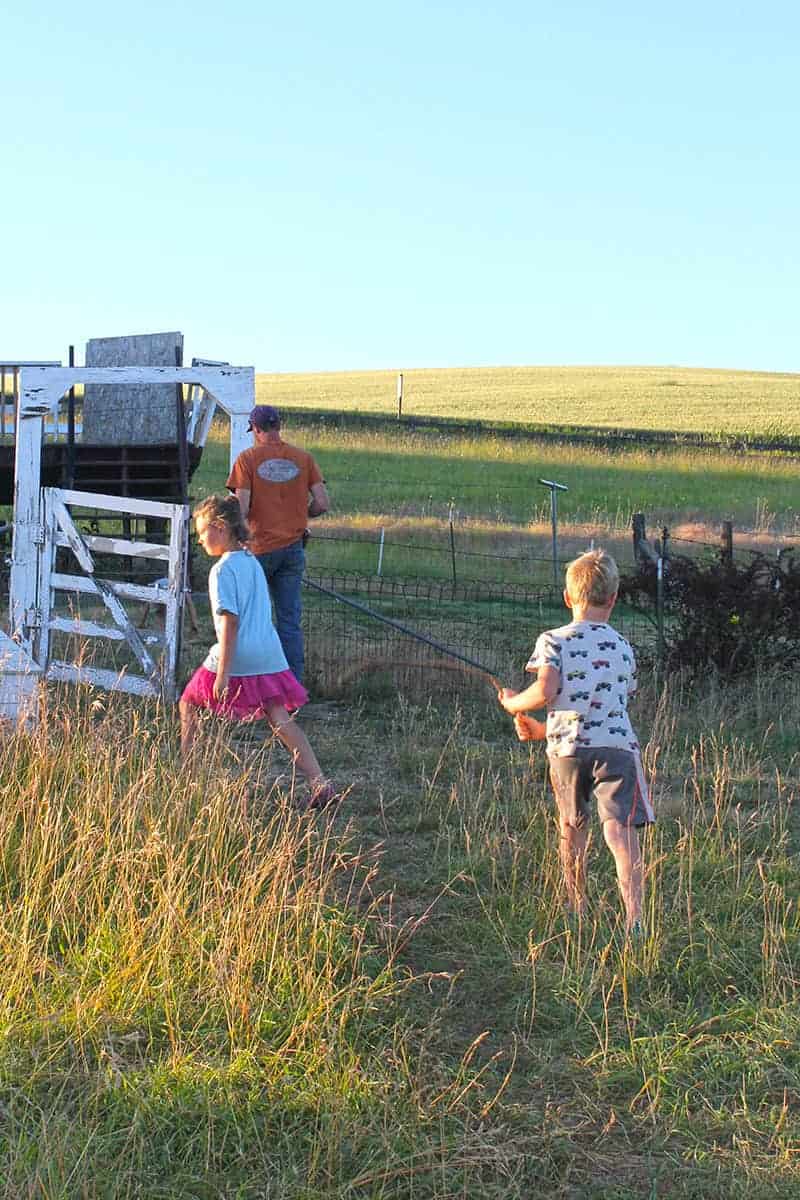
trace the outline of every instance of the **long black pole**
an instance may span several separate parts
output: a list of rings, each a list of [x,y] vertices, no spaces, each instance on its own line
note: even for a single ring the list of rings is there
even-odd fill
[[[73,385],[68,392],[68,413],[67,446],[66,487],[70,489],[74,488],[75,484],[76,455],[75,442],[75,389]],[[68,365],[73,368],[75,364],[75,347],[71,344],[68,348]]]
[[[362,603],[345,596],[334,590],[316,583],[305,577],[304,585],[331,597],[401,632],[406,635],[431,647],[445,655],[458,660],[480,671],[499,690],[502,686],[492,672],[482,664],[445,646],[391,618],[383,616]]]

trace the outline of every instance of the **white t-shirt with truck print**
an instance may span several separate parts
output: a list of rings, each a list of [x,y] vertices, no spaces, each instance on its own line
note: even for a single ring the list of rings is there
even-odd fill
[[[560,671],[561,685],[547,712],[547,754],[560,757],[573,755],[580,748],[616,748],[638,753],[640,748],[627,713],[628,698],[636,689],[636,669],[634,653],[629,643],[610,624],[591,621],[577,621],[541,634],[525,670],[535,672],[546,665]]]

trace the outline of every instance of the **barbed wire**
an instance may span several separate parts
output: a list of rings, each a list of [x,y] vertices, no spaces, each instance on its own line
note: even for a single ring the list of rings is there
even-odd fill
[[[679,542],[703,547],[719,553],[723,552],[723,548],[719,542],[713,543],[684,537],[670,533],[667,540],[673,542]],[[733,545],[732,554],[748,554],[756,557],[765,555],[768,550],[755,548]],[[796,540],[799,535],[781,535],[783,540]],[[753,536],[758,536],[754,531],[738,531]],[[785,547],[776,550],[779,555]]]

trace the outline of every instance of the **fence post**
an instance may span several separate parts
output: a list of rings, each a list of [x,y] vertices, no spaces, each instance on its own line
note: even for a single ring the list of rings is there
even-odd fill
[[[722,526],[720,540],[720,553],[722,565],[730,566],[733,562],[733,525],[732,521],[723,521]]]
[[[632,534],[634,561],[637,566],[641,565],[642,561],[644,557],[642,548],[643,544],[646,540],[646,523],[644,514],[635,512],[632,516]]]
[[[385,528],[381,527],[380,531],[379,550],[378,554],[377,573],[378,577],[380,577],[382,572],[382,565],[384,549],[385,532]]]
[[[560,583],[557,550],[557,491],[567,491],[569,487],[554,481],[540,478],[539,483],[549,488],[550,492],[550,501],[551,523],[553,576],[554,588],[558,588]]]
[[[402,409],[403,397],[404,379],[403,374],[401,371],[397,376],[397,417],[398,421],[402,419]]]
[[[451,555],[453,589],[455,589],[457,582],[454,533],[453,512],[453,504],[451,501],[449,512],[449,528]]]

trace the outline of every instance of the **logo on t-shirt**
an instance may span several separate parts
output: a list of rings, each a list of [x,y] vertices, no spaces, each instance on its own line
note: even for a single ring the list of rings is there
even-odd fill
[[[257,476],[265,481],[275,483],[286,483],[296,478],[300,474],[300,469],[296,463],[289,459],[278,458],[266,460],[260,463],[256,469]]]

